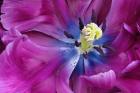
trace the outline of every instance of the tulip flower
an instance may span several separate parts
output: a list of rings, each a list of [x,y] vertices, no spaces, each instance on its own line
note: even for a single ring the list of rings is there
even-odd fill
[[[139,44],[139,35],[140,30],[139,21],[139,14],[140,2],[137,0],[129,0],[125,1],[121,0],[3,0],[1,8],[1,36],[0,36],[2,45],[4,46],[0,55],[0,92],[3,93],[139,93],[140,80],[139,76],[140,76],[139,70],[140,65]]]

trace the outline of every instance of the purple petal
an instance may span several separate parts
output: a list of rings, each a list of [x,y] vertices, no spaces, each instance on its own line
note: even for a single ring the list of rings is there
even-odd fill
[[[123,53],[118,54],[120,55],[110,56],[112,57],[108,58],[107,63],[108,67],[110,67],[110,69],[112,69],[117,73],[115,74],[120,74],[121,72],[130,62],[128,58],[127,54]]]
[[[139,87],[140,85],[140,81],[139,80],[127,79],[122,79],[118,80],[118,81],[116,85],[117,89],[118,87],[118,92],[127,93],[139,93],[140,91]]]
[[[112,46],[115,50],[116,48],[116,52],[119,53],[123,51],[123,52],[128,50],[130,47],[131,49],[131,47],[134,43],[134,39],[132,35],[128,32],[126,30],[122,29],[119,33],[115,40],[112,42]]]
[[[56,78],[58,78],[56,80],[57,92],[60,93],[73,93],[71,89],[70,91],[69,82],[69,80],[71,75],[73,71],[76,66],[76,64],[77,64],[80,57],[80,54],[78,53],[73,57],[68,61],[68,62],[63,64],[62,67],[61,66],[59,70],[58,70]]]
[[[91,1],[88,6],[86,10],[83,15],[84,17],[85,23],[90,22],[91,18],[92,15],[91,15],[94,9],[94,15],[95,15],[97,19],[94,20],[97,20],[98,24],[102,24],[100,23],[106,20],[105,19],[110,9],[112,0],[100,0],[102,1],[96,0],[91,0]]]
[[[103,93],[104,90],[104,93],[107,93],[105,91],[112,88],[115,84],[116,80],[116,76],[114,71],[110,70],[110,71],[102,73],[96,74],[98,75],[87,76],[83,76],[81,77],[82,81],[80,82],[84,82],[82,86],[87,86],[84,88],[85,87],[81,87],[80,92],[77,93],[94,93],[92,92],[99,93]],[[88,87],[90,88],[86,89],[88,85]]]
[[[132,1],[132,0],[123,1],[121,0],[112,0],[112,5],[109,15],[107,19],[107,26],[111,29],[116,31],[121,29],[122,26],[124,22],[130,25],[133,24],[138,20],[139,16],[139,10],[140,2],[137,0]]]
[[[0,78],[6,80],[7,84],[9,85],[7,86],[6,86],[3,84],[0,85],[5,87],[0,88],[2,89],[0,90],[6,91],[10,90],[10,93],[20,92],[20,90],[28,93],[29,89],[35,84],[37,86],[36,83],[38,82],[42,82],[46,80],[48,83],[55,80],[50,78],[53,78],[49,76],[55,75],[55,73],[54,73],[61,64],[63,64],[63,60],[65,62],[68,56],[73,55],[74,55],[76,50],[71,48],[65,47],[44,47],[37,45],[29,40],[29,39],[25,37],[21,38],[23,37],[16,39],[15,41],[8,44],[6,49],[0,57],[0,62],[1,60],[0,67],[1,67],[0,72]],[[14,87],[12,86],[15,85],[17,85],[18,84],[16,83],[21,83],[16,88],[16,86]],[[51,91],[48,86],[46,89],[46,91],[50,91]],[[14,80],[10,77],[16,78],[18,79]],[[43,85],[40,85],[40,87],[38,85],[39,89]],[[70,74],[71,72],[72,74],[71,69],[67,69],[70,70]],[[13,85],[11,85],[10,81]],[[45,90],[42,89],[43,92]],[[72,60],[71,64],[73,62]],[[71,68],[74,69],[74,68],[75,67]],[[62,57],[63,54],[63,59]],[[68,76],[69,78],[69,73]],[[15,81],[18,80],[20,81]],[[19,82],[23,82],[23,83],[22,83]],[[51,85],[54,86],[53,84]],[[6,88],[7,90],[4,89]],[[37,90],[40,91],[41,91],[41,90]],[[7,68],[8,66],[8,70]],[[3,82],[5,82],[4,80]],[[7,81],[9,81],[8,83]],[[25,84],[24,82],[25,81]]]
[[[86,82],[90,82],[93,86],[101,88],[103,87],[104,88],[108,88],[112,87],[116,79],[115,72],[111,70],[110,71],[102,73],[99,73],[99,74],[88,77],[82,77],[86,80],[88,81]]]
[[[55,79],[55,75],[53,75],[51,76],[46,79],[42,81],[36,81],[32,87],[32,93],[56,93],[56,88]]]
[[[127,66],[122,72],[122,75],[127,78],[138,79],[140,79],[139,76],[140,78],[140,61],[139,60],[135,60],[137,61],[134,61]]]
[[[16,0],[12,1],[14,0],[10,1],[12,0],[4,0],[4,2],[2,6],[2,13],[6,13],[3,15],[2,16],[2,21],[5,28],[9,29],[14,26],[16,22],[20,22],[26,20],[28,20],[34,17],[39,14],[40,11],[38,10],[41,6],[41,2],[38,0],[33,1],[35,0],[28,1],[26,0],[20,1]],[[33,6],[38,6],[36,7]]]

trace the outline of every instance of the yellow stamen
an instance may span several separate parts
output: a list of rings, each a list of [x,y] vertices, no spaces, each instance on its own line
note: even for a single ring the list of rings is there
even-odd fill
[[[93,45],[93,41],[96,40],[97,40],[102,37],[102,31],[95,23],[91,23],[89,24],[88,24],[85,26],[84,27],[82,30],[80,41],[81,41],[81,51],[84,52],[88,52],[91,48],[92,50]]]
[[[89,23],[91,24],[86,24],[88,25],[84,27],[82,31],[82,33],[85,37],[87,40],[88,41],[94,41],[96,39],[100,39],[98,38],[102,37],[102,30],[94,23]]]

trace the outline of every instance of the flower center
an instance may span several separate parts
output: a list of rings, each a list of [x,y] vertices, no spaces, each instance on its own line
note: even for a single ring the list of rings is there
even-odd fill
[[[89,23],[91,24],[87,24],[86,27],[85,25],[81,32],[80,39],[81,44],[80,49],[80,50],[82,53],[89,52],[93,47],[93,41],[97,40],[102,37],[102,30],[94,23]]]

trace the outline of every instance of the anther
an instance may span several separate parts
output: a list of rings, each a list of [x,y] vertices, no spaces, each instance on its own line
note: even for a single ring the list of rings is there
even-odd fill
[[[105,54],[102,47],[99,46],[99,47],[94,46],[93,48],[97,50],[101,55],[104,55]]]
[[[83,56],[86,60],[88,56],[88,53],[86,51],[84,54],[83,52]]]
[[[78,47],[82,44],[76,40],[75,42],[75,46]]]
[[[80,17],[79,20],[79,27],[81,31],[84,27],[84,25]]]
[[[106,19],[102,24],[102,31],[105,31],[106,27]]]
[[[64,35],[68,38],[74,39],[74,37],[66,31],[64,31]]]

